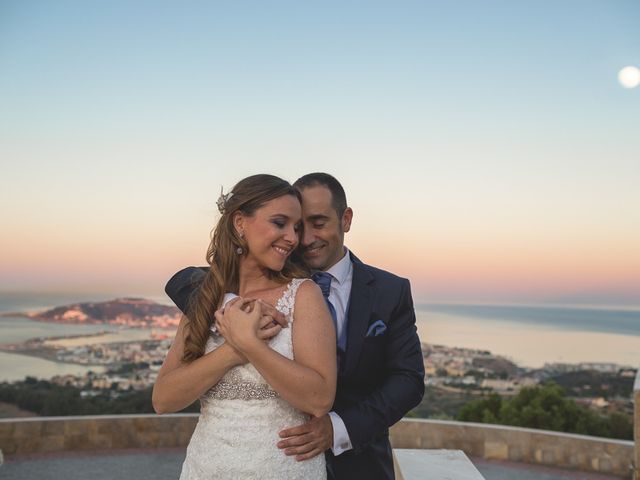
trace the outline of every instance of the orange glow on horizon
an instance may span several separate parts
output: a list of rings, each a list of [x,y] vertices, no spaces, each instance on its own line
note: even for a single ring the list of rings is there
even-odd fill
[[[581,242],[574,241],[569,235],[554,235],[532,239],[522,235],[491,234],[487,231],[480,235],[422,234],[416,233],[399,241],[393,234],[393,228],[372,232],[355,224],[354,231],[347,234],[345,243],[364,261],[409,278],[417,299],[497,299],[522,298],[541,299],[582,292],[618,293],[630,297],[640,289],[640,254],[631,240],[606,242],[592,236]],[[3,290],[14,284],[39,288],[48,285],[67,285],[71,288],[94,291],[105,289],[111,291],[128,290],[160,292],[168,278],[177,270],[188,265],[202,265],[209,240],[210,223],[202,221],[200,225],[183,228],[145,224],[110,227],[106,224],[86,225],[73,225],[63,230],[45,226],[36,234],[36,228],[26,228],[16,236],[0,238],[0,248],[4,253],[0,261],[3,278],[16,281],[4,281]]]

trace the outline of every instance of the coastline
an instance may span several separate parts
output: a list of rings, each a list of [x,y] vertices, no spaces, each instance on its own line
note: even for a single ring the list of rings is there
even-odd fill
[[[41,341],[44,342],[53,342],[61,340],[74,339],[90,338],[103,336],[113,332],[106,330],[100,332],[80,334],[62,335],[49,336],[43,337],[36,337],[28,339],[22,342],[4,343],[0,343],[0,349],[4,349],[11,346],[16,347],[29,342]]]
[[[37,356],[24,354],[16,351],[6,352],[0,349],[0,363],[4,365],[9,365],[10,369],[4,369],[0,370],[0,383],[5,382],[23,381],[28,376],[34,377],[47,380],[59,375],[65,375],[82,376],[89,370],[99,373],[106,371],[105,366],[99,365],[90,366],[83,364],[73,364],[50,360]]]
[[[81,340],[103,337],[113,332],[105,330],[100,332],[81,334],[61,335],[31,338],[21,342],[8,343],[0,344],[0,352],[27,356],[49,361],[60,364],[75,365],[86,367],[97,367],[102,365],[95,363],[86,363],[75,361],[60,361],[57,356],[56,342],[71,340]]]
[[[58,360],[55,349],[43,345],[39,345],[36,347],[23,346],[23,347],[11,345],[0,345],[0,352],[36,358],[52,362],[63,365],[74,365],[84,367],[104,367],[104,365],[93,363],[85,363],[74,361],[63,361]]]
[[[417,311],[417,327],[420,338],[425,343],[476,349],[487,350],[510,359],[520,366],[531,368],[540,368],[546,363],[612,363],[637,368],[640,363],[640,336],[612,333],[573,330],[558,328],[547,325],[537,325],[484,319],[480,321],[455,315]]]
[[[417,329],[421,342],[430,345],[440,345],[452,348],[461,348],[490,351],[493,355],[505,357],[520,367],[537,369],[551,363],[565,363],[569,364],[592,363],[615,364],[621,367],[637,368],[640,363],[640,336],[592,332],[585,332],[555,329],[547,326],[537,326],[525,324],[505,324],[505,322],[478,321],[445,314],[434,314],[430,313],[426,316],[417,312]],[[107,339],[115,332],[103,331],[94,333],[40,337],[10,344],[0,344],[0,352],[27,356],[49,361],[62,365],[75,365],[83,367],[103,367],[104,364],[62,361],[57,358],[58,348],[83,346],[92,343],[90,339]],[[142,339],[122,340],[103,343],[136,343]]]

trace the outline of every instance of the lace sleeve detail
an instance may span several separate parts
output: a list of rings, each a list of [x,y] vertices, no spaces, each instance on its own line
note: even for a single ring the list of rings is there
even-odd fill
[[[290,324],[293,320],[294,311],[295,305],[295,299],[299,286],[304,282],[313,280],[306,278],[296,278],[291,280],[286,290],[282,296],[278,301],[276,305],[276,309],[283,313],[287,318]]]

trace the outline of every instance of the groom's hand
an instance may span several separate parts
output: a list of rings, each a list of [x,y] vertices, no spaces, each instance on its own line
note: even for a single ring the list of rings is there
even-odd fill
[[[236,297],[228,302],[222,309],[216,311],[216,315],[223,315],[226,309],[238,304],[244,313],[251,313],[257,305],[261,310],[262,314],[258,324],[257,336],[260,340],[267,341],[276,336],[284,328],[288,328],[288,323],[286,318],[283,313],[278,310],[271,304],[260,299],[250,298],[244,298]]]
[[[260,303],[262,314],[260,322],[260,328],[258,331],[258,337],[263,340],[269,340],[280,332],[283,328],[287,328],[288,326],[285,316],[272,305],[262,300],[258,299],[257,298],[256,303]]]
[[[262,314],[261,329],[270,326],[279,326],[282,328],[287,328],[288,324],[285,315],[281,312],[273,305],[261,299],[253,298],[245,298],[235,297],[226,304],[221,310],[224,314],[225,309],[234,305],[238,302],[242,300],[242,305],[241,309],[245,312],[248,313],[252,312],[256,305],[260,304]]]
[[[278,448],[283,449],[285,454],[289,456],[295,455],[296,461],[301,461],[309,459],[323,453],[333,445],[333,430],[332,423],[327,413],[321,417],[315,417],[306,423],[289,429],[282,430],[278,435],[284,439],[277,443]]]
[[[251,306],[252,309],[256,303],[259,303],[262,310],[262,317],[260,321],[258,333],[258,338],[265,341],[270,340],[278,334],[279,334],[282,329],[288,327],[287,320],[283,314],[272,305],[263,300],[257,299]]]

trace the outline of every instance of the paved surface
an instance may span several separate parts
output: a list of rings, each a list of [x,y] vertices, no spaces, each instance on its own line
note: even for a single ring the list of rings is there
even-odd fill
[[[5,463],[0,466],[0,479],[5,480],[96,480],[127,479],[132,478],[138,480],[177,480],[179,476],[184,455],[184,449],[155,449],[153,450],[131,450],[60,454],[24,456],[5,458]],[[618,477],[582,473],[507,462],[490,462],[473,457],[472,462],[487,480],[619,480]]]
[[[568,470],[510,462],[488,461],[476,458],[471,458],[472,462],[485,478],[485,480],[588,480],[619,480],[621,478],[614,476],[579,472]]]
[[[0,467],[0,480],[108,480],[115,479],[158,480],[176,480],[180,477],[181,466],[184,456],[184,449],[155,449],[153,450],[128,450],[115,452],[94,452],[83,454],[77,452],[65,455],[41,455],[25,457],[5,458],[5,464]]]

